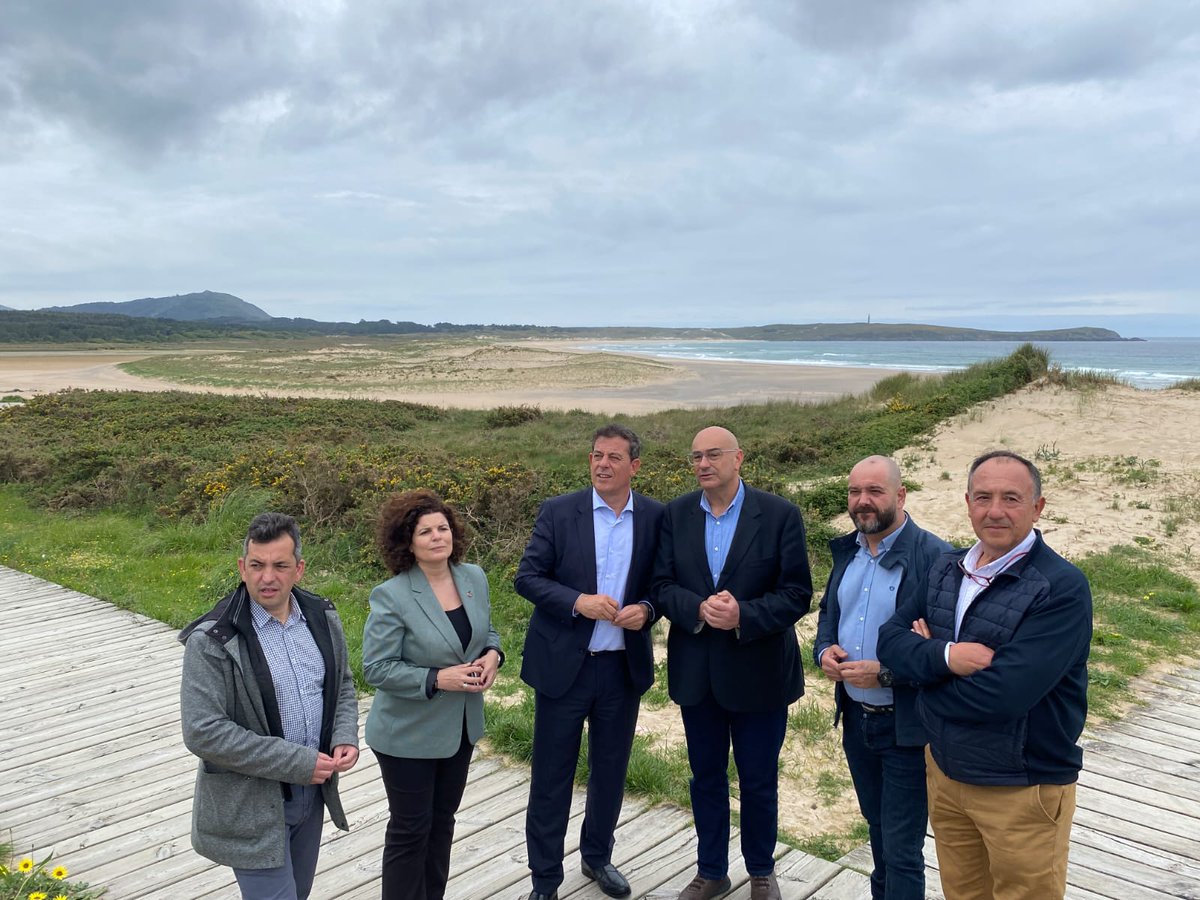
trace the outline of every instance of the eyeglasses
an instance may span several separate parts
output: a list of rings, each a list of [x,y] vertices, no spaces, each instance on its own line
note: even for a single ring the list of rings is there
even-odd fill
[[[967,570],[962,559],[958,560],[958,566],[965,577],[972,582],[982,588],[988,588],[998,575],[1010,568],[1014,564],[1029,553],[1026,551],[1013,556],[1001,571],[997,572],[990,576],[981,575]]]
[[[726,449],[716,448],[704,451],[699,450],[690,452],[687,457],[688,461],[693,465],[699,465],[706,459],[713,463],[717,462],[727,453],[737,453],[741,448],[734,448]]]

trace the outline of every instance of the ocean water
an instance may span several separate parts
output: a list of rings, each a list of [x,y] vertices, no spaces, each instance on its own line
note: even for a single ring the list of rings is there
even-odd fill
[[[752,340],[706,341],[648,340],[588,343],[588,349],[642,354],[665,359],[705,359],[767,364],[836,367],[874,367],[925,372],[943,372],[961,368],[982,360],[1007,356],[1023,342],[985,341],[758,341]],[[1109,373],[1139,388],[1160,389],[1186,378],[1200,377],[1200,337],[1102,342],[1045,342],[1038,344],[1050,352],[1052,362],[1067,370],[1092,370]]]

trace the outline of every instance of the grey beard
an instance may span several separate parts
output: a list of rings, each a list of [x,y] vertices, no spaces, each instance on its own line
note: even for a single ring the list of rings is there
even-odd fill
[[[865,524],[859,521],[857,517],[851,516],[857,530],[863,534],[875,534],[890,528],[895,521],[897,511],[895,507],[876,511],[874,522],[870,524]]]

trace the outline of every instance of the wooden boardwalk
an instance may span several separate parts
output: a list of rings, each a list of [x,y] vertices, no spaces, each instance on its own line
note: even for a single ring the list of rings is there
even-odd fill
[[[0,755],[8,772],[0,784],[0,833],[19,852],[40,858],[50,851],[79,878],[108,888],[108,900],[132,898],[238,898],[230,872],[194,855],[189,844],[191,794],[195,762],[181,744],[178,717],[178,678],[182,651],[172,628],[34,577],[0,567]],[[1200,897],[1200,701],[1200,671],[1160,677],[1148,690],[1150,705],[1089,739],[1073,838],[1070,898],[1136,900]],[[459,900],[518,899],[529,893],[523,834],[528,771],[482,757],[473,764],[456,831],[447,897]],[[343,794],[352,829],[348,834],[327,827],[313,898],[378,898],[379,860],[387,809],[375,759],[366,750],[360,763],[343,781]],[[625,806],[613,860],[629,877],[639,898],[672,898],[693,873],[696,842],[687,812],[631,800]],[[859,851],[838,865],[780,846],[777,870],[784,896],[790,900],[865,900],[870,896]],[[577,837],[583,797],[577,794],[568,839],[567,879],[560,890],[562,900],[604,897],[578,870]],[[927,847],[931,897],[941,897],[931,842]],[[744,870],[734,869],[734,900],[750,896]]]

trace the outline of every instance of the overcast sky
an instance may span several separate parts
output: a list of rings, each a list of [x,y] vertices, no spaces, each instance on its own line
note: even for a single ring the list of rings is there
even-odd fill
[[[233,293],[277,316],[487,323],[712,325],[865,320],[1009,327],[1106,325],[1129,335],[1200,335],[1200,3],[1181,0],[836,0],[402,0],[203,0],[5,0],[0,27],[0,304],[21,308],[213,290]]]

